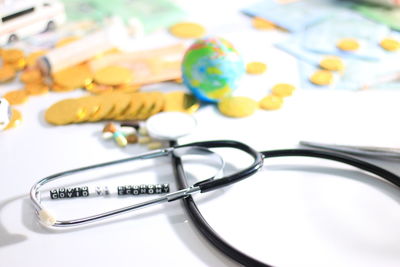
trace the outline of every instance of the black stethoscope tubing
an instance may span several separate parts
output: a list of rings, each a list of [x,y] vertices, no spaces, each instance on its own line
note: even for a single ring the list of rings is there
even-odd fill
[[[380,178],[387,181],[400,188],[400,177],[393,173],[373,164],[353,157],[338,153],[320,150],[306,149],[286,149],[284,150],[274,150],[261,152],[264,158],[288,157],[293,156],[300,156],[318,158],[341,162],[371,173],[376,175]],[[256,267],[261,266],[268,267],[273,266],[257,260],[244,253],[228,243],[214,231],[204,218],[198,208],[191,195],[189,197],[182,199],[185,209],[191,218],[194,224],[199,231],[214,247],[233,260],[245,266],[252,266]],[[176,156],[172,156],[172,163],[177,183],[178,189],[186,188],[187,186],[186,178],[181,159]],[[171,141],[171,146],[176,145],[176,142]],[[235,176],[231,178],[232,184],[235,180]],[[208,186],[204,188],[207,190]],[[217,178],[214,182],[218,181]]]

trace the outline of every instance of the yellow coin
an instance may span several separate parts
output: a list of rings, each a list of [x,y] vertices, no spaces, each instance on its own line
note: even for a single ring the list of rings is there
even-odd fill
[[[218,107],[221,113],[227,116],[239,118],[240,117],[246,117],[251,115],[256,111],[258,107],[258,103],[252,99],[247,97],[226,97],[228,98],[224,98],[218,103]]]
[[[340,50],[347,51],[355,51],[359,49],[360,48],[360,44],[359,41],[353,38],[346,38],[339,40],[339,41],[336,45]]]
[[[261,30],[269,30],[277,28],[273,23],[269,21],[259,17],[254,17],[252,20],[252,24],[254,28]]]
[[[16,73],[13,67],[12,67],[8,65],[3,65],[5,66],[0,67],[0,83],[2,83],[10,81],[15,78]]]
[[[342,59],[338,57],[334,56],[328,56],[324,58],[323,58],[320,63],[320,67],[326,70],[335,71],[340,71],[344,70],[344,64]]]
[[[126,94],[117,92],[113,92],[111,93],[105,93],[104,96],[108,98],[111,103],[113,103],[114,106],[110,113],[104,118],[106,119],[113,119],[121,116],[126,114],[130,107],[133,94]]]
[[[31,84],[26,84],[25,87],[26,92],[30,95],[42,95],[49,92],[49,87],[46,85],[42,83],[29,83]]]
[[[400,49],[400,41],[397,40],[392,38],[385,38],[380,42],[380,46],[386,50],[391,52],[396,51]]]
[[[163,111],[176,111],[183,112],[192,113],[196,112],[199,108],[200,107],[200,103],[196,97],[183,91],[173,91],[175,92],[171,92],[164,95],[164,106]]]
[[[24,53],[22,50],[18,49],[4,49],[2,52],[2,57],[4,62],[7,63],[14,63],[24,58]]]
[[[130,96],[128,108],[119,116],[119,119],[124,120],[129,120],[136,119],[137,114],[140,112],[143,105],[144,97],[144,93],[140,92],[136,93],[134,93],[127,96]]]
[[[34,68],[31,68],[22,72],[19,77],[20,81],[24,83],[41,83],[43,78],[41,73],[38,69]]]
[[[65,69],[53,74],[53,79],[55,83],[64,87],[73,88],[82,88],[91,83],[93,79],[93,76],[91,71],[90,70],[89,66],[88,66],[84,64],[80,64],[82,65],[78,65],[71,67]]]
[[[276,110],[281,108],[283,104],[283,98],[275,95],[269,95],[265,97],[259,102],[260,109],[261,108],[267,110]]]
[[[45,50],[39,50],[41,51],[37,51],[33,52],[26,57],[26,66],[29,67],[35,67],[36,65],[37,59],[45,55],[48,52]]]
[[[111,112],[114,107],[114,103],[111,102],[107,95],[101,95],[99,96],[95,96],[99,105],[99,109],[91,115],[88,121],[93,122],[103,120]]]
[[[150,115],[150,113],[154,104],[155,100],[155,95],[150,92],[149,92],[141,94],[143,95],[142,100],[141,106],[138,112],[135,116],[135,119],[139,120],[143,120],[147,119]]]
[[[67,45],[80,39],[79,37],[74,36],[70,36],[59,40],[55,45],[56,49],[57,48]]]
[[[20,125],[22,121],[22,115],[18,110],[14,109],[12,109],[12,113],[10,121],[6,127],[5,126],[4,130],[10,129],[16,127]]]
[[[11,66],[17,71],[19,71],[25,68],[26,64],[26,60],[23,58],[21,59],[11,63],[7,63]]]
[[[45,117],[46,121],[52,124],[57,125],[63,125],[68,124],[74,122],[77,118],[77,110],[79,110],[80,104],[76,99],[65,99],[54,104],[47,109],[45,113]]]
[[[85,86],[85,88],[86,90],[94,94],[100,94],[112,92],[115,89],[111,86],[107,85],[100,85],[96,83],[92,83]]]
[[[261,74],[265,72],[267,68],[266,64],[261,62],[251,62],[246,65],[246,70],[248,74]]]
[[[290,96],[292,95],[294,90],[295,90],[295,87],[292,85],[284,83],[279,83],[281,84],[276,84],[272,89],[272,94],[277,95],[275,96],[285,97]]]
[[[204,27],[201,25],[196,23],[188,22],[182,22],[174,25],[169,28],[169,32],[176,37],[181,38],[199,38],[205,35],[206,31]]]
[[[75,113],[75,118],[73,122],[78,123],[89,121],[92,116],[97,113],[100,109],[100,103],[98,98],[94,96],[86,96],[88,97],[83,97],[76,99],[76,100],[78,104],[78,108],[74,111]]]
[[[94,77],[94,81],[99,84],[114,86],[131,83],[133,79],[132,71],[129,69],[123,67],[117,66],[109,66],[104,68],[103,68],[95,72]]]
[[[165,102],[164,94],[160,92],[152,92],[154,95],[154,101],[153,106],[150,112],[150,116],[151,116],[160,112],[163,110]]]
[[[5,94],[3,97],[7,99],[10,105],[16,105],[25,103],[28,99],[28,93],[25,91],[27,90],[13,90],[15,91],[11,91]]]
[[[310,81],[313,83],[317,85],[327,85],[332,84],[334,80],[334,76],[333,75],[330,71],[324,70],[318,70],[310,77]]]

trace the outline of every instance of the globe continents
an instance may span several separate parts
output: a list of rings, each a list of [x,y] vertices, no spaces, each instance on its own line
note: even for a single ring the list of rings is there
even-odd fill
[[[217,102],[221,99],[229,95],[237,88],[239,80],[245,70],[244,62],[232,44],[223,38],[215,37],[209,37],[195,41],[188,49],[185,54],[182,64],[182,75],[184,83],[193,93],[200,100],[208,102]]]

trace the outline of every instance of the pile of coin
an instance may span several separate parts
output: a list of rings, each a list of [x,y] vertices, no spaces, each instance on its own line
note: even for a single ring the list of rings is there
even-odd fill
[[[49,107],[45,113],[45,119],[50,123],[56,125],[64,125],[73,123],[94,122],[104,120],[117,120],[121,121],[128,120],[144,120],[157,113],[163,111],[177,111],[194,112],[201,106],[194,96],[181,91],[173,92],[165,94],[157,91],[147,92],[137,92],[131,93],[114,91],[102,94],[62,100]]]

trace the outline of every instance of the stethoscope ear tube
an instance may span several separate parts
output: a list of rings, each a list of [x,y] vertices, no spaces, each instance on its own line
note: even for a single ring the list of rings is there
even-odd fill
[[[209,141],[193,143],[189,144],[192,146],[197,146],[211,148],[215,148],[222,147],[226,148],[228,147],[240,150],[247,153],[253,157],[253,163],[248,167],[235,174],[225,177],[221,179],[217,179],[201,181],[193,185],[199,187],[202,193],[214,190],[234,183],[242,180],[254,174],[262,168],[263,164],[263,155],[249,146],[240,142],[229,140],[217,140],[215,141]],[[186,145],[178,146],[179,147],[183,147]]]

